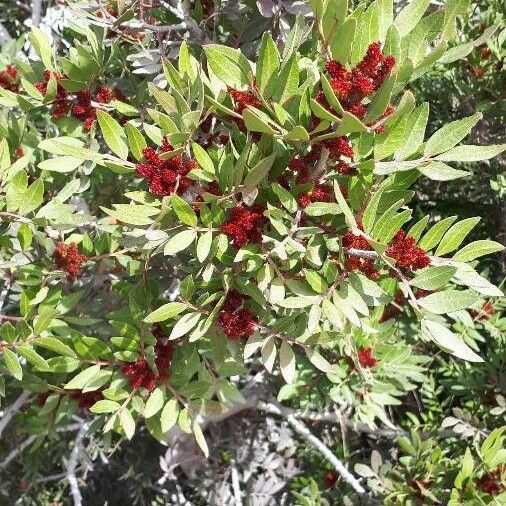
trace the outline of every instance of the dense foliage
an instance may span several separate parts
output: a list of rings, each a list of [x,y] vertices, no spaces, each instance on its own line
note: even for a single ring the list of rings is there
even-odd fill
[[[505,150],[498,129],[504,31],[495,1],[473,8],[464,0],[449,0],[435,10],[426,0],[416,0],[396,8],[387,0],[348,5],[347,0],[300,2],[169,2],[154,3],[148,14],[136,1],[101,5],[70,3],[51,35],[34,25],[27,36],[10,19],[1,20],[18,39],[4,44],[0,62],[0,280],[0,394],[8,399],[0,424],[0,435],[14,416],[0,471],[18,457],[17,471],[0,488],[7,498],[19,493],[19,505],[68,501],[67,482],[75,505],[81,503],[77,475],[89,473],[81,443],[87,439],[90,459],[114,459],[118,446],[134,470],[89,479],[89,498],[119,476],[128,481],[127,490],[104,492],[113,500],[166,501],[165,481],[175,482],[177,505],[190,490],[194,504],[232,504],[241,500],[236,468],[240,466],[246,504],[503,504],[505,497],[504,368],[506,321],[502,316],[501,269],[485,257],[502,251],[496,224],[452,204],[452,198],[464,199],[469,180],[487,188],[479,206],[492,205],[505,188],[495,158]],[[141,457],[155,444],[145,433],[168,447],[161,481]],[[247,489],[248,479],[275,454],[283,455],[266,483]],[[233,499],[213,487],[213,475],[230,466]],[[54,455],[51,471],[64,485],[46,486],[47,454]],[[258,443],[254,456],[244,448],[243,432]],[[184,471],[187,490],[182,490],[173,473]],[[461,99],[446,103],[443,90],[449,89]],[[235,418],[238,412],[254,413],[255,422]],[[206,466],[194,443],[212,464]],[[277,416],[289,425],[272,424]]]

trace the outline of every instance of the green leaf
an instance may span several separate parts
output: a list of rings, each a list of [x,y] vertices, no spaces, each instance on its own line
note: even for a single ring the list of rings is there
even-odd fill
[[[48,362],[40,355],[29,345],[22,345],[17,347],[17,352],[22,356],[30,363],[37,368],[43,370],[48,370],[49,366]]]
[[[426,251],[430,250],[437,245],[447,230],[457,218],[456,216],[451,216],[444,219],[433,225],[422,238],[419,242],[418,246]]]
[[[281,373],[286,383],[291,384],[295,378],[296,368],[296,362],[294,353],[290,345],[284,340],[283,340],[280,347],[279,354],[280,367]]]
[[[67,383],[65,384],[64,389],[77,389],[81,390],[99,373],[101,365],[95,364],[84,370],[79,373]]]
[[[333,215],[342,214],[341,209],[338,204],[334,203],[318,202],[313,202],[303,210],[308,216],[312,216],[317,217],[315,216]]]
[[[248,107],[243,111],[242,115],[246,128],[250,131],[255,132],[266,133],[274,136],[277,132],[269,124],[269,123],[256,112],[257,110],[251,107]]]
[[[166,244],[164,248],[164,255],[172,255],[179,252],[184,250],[192,244],[195,239],[197,235],[197,230],[184,230],[179,232],[169,239]]]
[[[331,374],[336,374],[337,370],[337,366],[331,364],[323,357],[316,351],[310,348],[305,348],[306,355],[311,363],[318,369],[323,372]]]
[[[451,313],[459,310],[468,308],[480,300],[480,298],[474,291],[470,290],[456,291],[458,290],[448,290],[446,291],[436,292],[417,300],[420,306],[430,312],[436,314],[440,314]]]
[[[147,400],[144,410],[144,417],[147,419],[152,417],[158,413],[163,407],[165,391],[165,387],[159,385],[150,395]]]
[[[430,0],[413,0],[406,5],[395,19],[394,24],[398,31],[401,37],[404,37],[410,33],[422,18],[430,3]]]
[[[297,210],[297,202],[291,193],[287,190],[277,183],[273,183],[272,188],[274,192],[277,196],[283,206],[288,212],[293,213]]]
[[[101,399],[94,404],[90,409],[91,412],[98,414],[110,413],[118,411],[121,407],[118,402],[106,399]]]
[[[451,149],[469,134],[471,130],[482,117],[482,113],[477,113],[473,115],[447,124],[433,134],[426,143],[423,156],[428,157],[445,152]]]
[[[429,320],[421,320],[422,332],[425,336],[450,353],[461,359],[473,362],[484,362],[482,358],[480,357],[466,345],[462,338],[454,333],[445,326],[437,322]]]
[[[192,145],[192,150],[196,160],[202,169],[207,172],[211,174],[215,174],[215,169],[214,164],[212,160],[206,151],[197,143],[193,142]]]
[[[171,202],[172,208],[178,217],[183,223],[192,227],[197,227],[198,219],[195,213],[190,205],[184,200],[177,195],[171,195]]]
[[[44,191],[44,184],[42,179],[37,179],[26,189],[21,198],[18,213],[21,215],[25,215],[31,212],[36,209],[41,205],[43,201]]]
[[[445,161],[469,162],[487,160],[501,154],[506,148],[506,144],[501,144],[499,145],[490,145],[486,146],[472,145],[463,145],[455,147],[446,152],[435,157],[436,160]]]
[[[60,355],[76,358],[78,357],[73,350],[68,346],[59,340],[53,337],[48,336],[44,337],[40,337],[34,340],[33,344],[50,350]]]
[[[346,21],[335,29],[335,32],[330,41],[330,50],[333,58],[342,64],[345,65],[350,57],[357,24],[357,19],[349,17]]]
[[[204,50],[207,60],[208,65],[213,73],[228,86],[235,88],[240,88],[251,83],[252,79],[251,66],[248,60],[237,50],[226,46],[215,44],[209,44],[204,46]]]
[[[359,119],[349,112],[345,111],[343,115],[342,119],[338,126],[337,130],[337,134],[341,136],[346,134],[358,132],[360,133],[367,132],[367,128]]]
[[[395,71],[393,71],[378,91],[374,95],[370,104],[368,107],[367,114],[364,121],[367,123],[376,119],[383,115],[390,102],[394,85],[398,76]]]
[[[470,243],[456,253],[453,257],[454,260],[464,262],[468,262],[482,256],[498,252],[504,250],[504,246],[497,242],[489,240],[479,240]]]
[[[177,421],[179,414],[179,405],[176,399],[170,399],[165,405],[162,410],[160,418],[161,427],[162,433],[166,433],[174,426]]]
[[[13,377],[21,381],[23,376],[23,372],[18,358],[15,353],[8,348],[3,348],[3,360],[6,367]]]
[[[84,160],[81,158],[77,158],[70,156],[62,156],[44,160],[38,164],[38,169],[43,170],[64,173],[71,172],[83,164]]]
[[[412,279],[409,284],[416,287],[426,290],[435,290],[444,286],[450,281],[457,269],[451,266],[432,266],[434,267],[429,267],[417,272],[416,276]]]
[[[210,457],[209,456],[209,450],[203,433],[202,429],[199,424],[195,421],[193,421],[192,428],[196,441],[199,446],[203,452],[206,458]]]
[[[256,78],[257,84],[263,96],[267,99],[269,99],[272,93],[276,83],[277,71],[278,73],[280,62],[280,58],[278,50],[270,34],[268,33],[264,33],[259,51],[258,60],[256,71]]]
[[[50,45],[49,41],[45,33],[37,27],[33,26],[30,35],[29,33],[29,38],[34,48],[39,55],[46,69],[50,70],[54,70],[53,59],[53,52]]]
[[[163,321],[170,319],[184,311],[187,307],[187,305],[183,303],[177,302],[170,302],[163,305],[152,312],[146,317],[143,321],[147,323],[153,323]]]
[[[177,322],[174,326],[169,337],[170,340],[178,339],[180,337],[190,332],[197,324],[202,316],[202,314],[197,312],[192,313],[188,313],[182,316]]]
[[[197,254],[197,259],[202,263],[204,262],[209,254],[212,245],[213,235],[212,231],[210,230],[200,236],[197,242],[197,246],[196,250]]]
[[[412,226],[408,231],[406,235],[412,237],[418,242],[419,239],[429,220],[429,215],[426,215]]]
[[[141,226],[146,225],[151,225],[154,221],[149,217],[160,213],[159,209],[152,206],[135,205],[125,204],[115,204],[117,209],[113,210],[103,207],[99,207],[106,213],[119,221],[133,225],[137,225]]]
[[[52,154],[69,156],[86,160],[88,160],[100,163],[103,161],[103,156],[99,153],[93,151],[82,147],[83,146],[83,142],[77,139],[69,137],[60,137],[56,138],[51,138],[43,140],[38,144],[38,148],[42,149]]]
[[[259,161],[247,174],[244,181],[244,186],[251,188],[255,188],[269,172],[273,164],[276,157],[275,152]]]
[[[42,286],[31,301],[30,300],[30,305],[34,306],[40,304],[46,297],[49,291],[49,287],[47,286]]]
[[[475,217],[462,220],[451,227],[446,233],[439,244],[435,254],[439,256],[449,253],[457,249],[466,237],[482,218],[478,217]]]
[[[127,136],[128,144],[130,151],[136,160],[139,161],[143,158],[143,150],[148,146],[144,138],[144,137],[140,131],[135,125],[130,122],[126,122],[124,128]]]
[[[447,181],[469,176],[473,175],[469,172],[455,169],[441,162],[437,161],[438,162],[432,162],[426,165],[423,165],[417,168],[421,173],[430,179],[438,181]]]
[[[330,83],[324,74],[320,74],[322,87],[325,97],[330,105],[334,110],[337,113],[342,115],[345,112],[337,97],[334,92]],[[320,104],[315,101],[318,105]],[[331,116],[335,118],[332,114]],[[339,122],[339,119],[336,120]]]
[[[123,408],[120,412],[119,417],[121,425],[125,433],[125,435],[130,441],[135,433],[135,422],[130,412],[127,408]]]
[[[402,146],[395,152],[394,159],[397,160],[404,160],[414,154],[419,149],[423,142],[427,123],[429,114],[429,106],[427,101],[419,106],[410,114],[406,127],[408,134]]]
[[[126,142],[126,136],[124,131],[120,124],[106,112],[101,110],[97,110],[97,119],[105,141],[107,145],[111,150],[111,151],[122,159],[126,160],[128,156],[128,146]]]

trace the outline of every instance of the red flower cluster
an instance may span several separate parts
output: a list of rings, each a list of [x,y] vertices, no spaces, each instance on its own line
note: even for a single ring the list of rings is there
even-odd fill
[[[333,195],[333,191],[330,187],[322,185],[315,185],[312,190],[303,194],[298,197],[298,202],[300,206],[304,208],[313,202],[331,202],[334,200]]]
[[[177,155],[168,160],[163,160],[154,148],[148,147],[143,150],[144,163],[136,164],[136,171],[139,175],[148,180],[150,193],[160,196],[166,196],[175,193],[180,195],[186,192],[191,185],[191,180],[186,176],[190,171],[198,166],[197,162],[193,160],[184,163],[182,156]],[[173,151],[173,148],[164,138],[161,148],[162,153]]]
[[[54,261],[57,268],[66,272],[68,281],[73,281],[78,275],[82,264],[87,260],[87,256],[83,254],[80,254],[75,243],[71,243],[67,245],[63,242],[59,242],[56,246],[54,253]]]
[[[380,88],[396,63],[394,56],[384,56],[381,51],[380,43],[376,42],[369,45],[366,55],[351,71],[335,60],[328,61],[325,68],[330,75],[330,84],[335,94],[341,101],[343,108],[359,118],[363,118],[367,112],[367,106],[362,104],[362,100],[372,94]],[[317,96],[317,100],[321,102],[323,106],[328,108],[329,105],[320,92]]]
[[[58,73],[47,70],[43,73],[44,81],[34,83],[34,85],[41,94],[45,95],[47,92],[47,85],[52,75],[57,83],[57,90],[56,95],[53,101],[52,117],[56,119],[62,117],[67,114],[71,107],[71,103],[69,99],[68,94],[61,84],[61,82],[64,77]]]
[[[373,355],[373,350],[370,348],[361,348],[357,350],[357,357],[361,367],[364,368],[371,368],[377,365],[379,361]]]
[[[288,168],[296,174],[296,184],[302,184],[307,183],[309,180],[310,167],[311,169],[319,158],[321,150],[317,147],[313,147],[311,151],[310,151],[304,155],[298,155],[292,159],[288,163]]]
[[[325,473],[325,474],[323,479],[327,488],[331,488],[335,486],[337,482],[339,477],[335,471],[331,470],[330,470]]]
[[[416,240],[410,236],[406,236],[406,232],[400,229],[395,236],[392,243],[388,247],[385,252],[387,256],[394,259],[398,267],[413,270],[421,269],[430,265],[430,259],[422,248],[416,247]]]
[[[241,115],[246,107],[250,106],[254,107],[258,109],[261,107],[261,103],[255,94],[249,91],[244,92],[227,86],[227,90],[234,102],[234,111]]]
[[[346,261],[346,268],[350,271],[355,270],[359,270],[365,274],[369,278],[374,280],[378,279],[380,275],[378,270],[374,268],[374,259],[371,259],[348,255]],[[343,235],[342,242],[345,249],[373,250],[366,239],[349,231]]]
[[[58,73],[45,70],[44,75],[44,81],[35,83],[35,87],[44,95],[47,93],[47,86],[51,76],[54,76],[57,82],[57,91],[56,96],[53,102],[52,118],[60,118],[66,115],[70,110],[73,117],[83,121],[83,128],[89,131],[92,127],[96,119],[96,108],[91,104],[92,98],[90,89],[78,91],[75,96],[75,104],[60,82],[66,77]],[[98,87],[93,98],[94,101],[100,103],[109,103],[115,98],[120,98],[121,92],[112,91],[106,84]]]
[[[83,392],[79,390],[75,390],[69,394],[71,398],[77,402],[79,408],[86,409],[90,409],[95,403],[103,398],[102,392],[98,390],[89,392]]]
[[[224,304],[218,316],[218,323],[229,339],[236,340],[240,338],[247,338],[255,332],[256,326],[256,317],[250,310],[243,307],[243,299],[241,295],[234,290],[230,290],[227,294]]]
[[[238,249],[250,243],[260,243],[262,239],[261,235],[262,229],[265,223],[265,218],[263,215],[264,208],[259,205],[254,205],[250,208],[246,208],[241,204],[234,207],[230,212],[229,220],[221,226],[220,231],[228,236],[231,240],[233,245]]]
[[[346,137],[336,137],[338,138],[331,139],[325,142],[325,146],[329,149],[331,158],[338,159],[341,157],[352,159],[354,155],[352,147],[349,141]]]
[[[0,87],[8,90],[14,92],[18,92],[19,88],[18,79],[18,72],[16,68],[12,65],[8,64],[5,70],[0,71]]]
[[[501,474],[505,471],[504,467],[498,467],[477,480],[476,484],[479,489],[487,494],[494,496],[498,495],[506,489],[501,481]]]
[[[140,388],[144,388],[151,392],[156,388],[157,384],[168,379],[170,372],[170,365],[172,360],[173,348],[172,344],[167,338],[159,325],[154,325],[152,331],[156,339],[155,350],[155,362],[158,372],[154,372],[149,365],[146,359],[141,358],[134,362],[124,363],[121,369],[122,373],[129,378],[131,387],[135,389]]]
[[[250,106],[254,107],[258,109],[261,108],[261,102],[253,92],[247,91],[246,92],[227,87],[228,92],[232,98],[234,103],[234,111],[239,114],[243,114],[242,113],[246,107]],[[242,132],[246,132],[246,127],[243,119],[234,117],[231,121],[235,122],[238,127]],[[258,141],[262,135],[258,132],[254,132],[252,137],[254,141]]]

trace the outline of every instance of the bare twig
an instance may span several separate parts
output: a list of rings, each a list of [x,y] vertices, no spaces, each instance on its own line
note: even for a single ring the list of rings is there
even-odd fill
[[[311,432],[306,426],[291,413],[285,416],[286,420],[298,434],[315,447],[333,466],[340,475],[358,494],[362,495],[366,493],[365,489],[362,486],[357,479],[332,452],[324,443],[313,434]],[[277,411],[280,416],[284,416],[282,409]]]
[[[240,486],[238,471],[236,465],[235,461],[232,459],[230,463],[231,473],[231,477],[233,492],[234,494],[235,506],[242,506],[242,502]]]
[[[86,421],[81,427],[74,442],[74,446],[68,459],[66,477],[69,483],[73,500],[74,506],[82,506],[82,499],[76,475],[76,470],[82,441],[85,436],[88,429],[88,424]]]
[[[11,461],[27,447],[33,443],[38,436],[32,435],[25,440],[9,453],[5,459],[0,463],[0,471],[5,469]]]
[[[21,394],[11,405],[6,408],[0,421],[0,438],[3,432],[3,431],[10,421],[14,415],[18,412],[28,399],[30,396],[30,392],[25,390]]]
[[[321,151],[319,159],[311,175],[310,174],[310,179],[314,181],[318,180],[325,172],[330,152],[328,148],[324,147]]]

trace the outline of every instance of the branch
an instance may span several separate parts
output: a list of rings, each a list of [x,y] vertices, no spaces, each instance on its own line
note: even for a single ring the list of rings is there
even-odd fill
[[[85,436],[88,429],[88,421],[82,424],[74,442],[74,446],[71,452],[67,465],[66,477],[71,489],[71,492],[73,499],[74,506],[82,506],[82,499],[76,475],[76,471],[80,449],[81,442]]]
[[[312,174],[310,175],[310,179],[315,181],[319,179],[325,172],[330,152],[328,148],[324,147],[321,151],[319,159]]]
[[[13,459],[27,447],[32,444],[32,442],[36,440],[37,436],[33,435],[25,440],[9,453],[5,459],[0,463],[0,470],[4,470]]]
[[[0,44],[4,44],[11,41],[13,39],[12,38],[2,23],[0,23]]]
[[[236,465],[234,460],[232,459],[230,463],[231,473],[231,477],[233,492],[234,494],[235,506],[243,506],[240,487],[239,477]]]
[[[310,443],[333,465],[335,469],[341,476],[357,493],[362,495],[366,493],[365,489],[361,485],[355,476],[351,474],[341,461],[340,461],[324,443],[311,433],[309,429],[299,420],[295,417],[293,413],[285,415],[280,408],[276,414],[285,417],[286,421],[292,426],[295,431]],[[271,409],[276,408],[273,404]]]
[[[30,392],[25,390],[21,394],[14,403],[7,407],[4,412],[2,417],[0,420],[0,438],[3,432],[3,431],[8,424],[12,418],[21,408],[25,403],[31,394]]]

